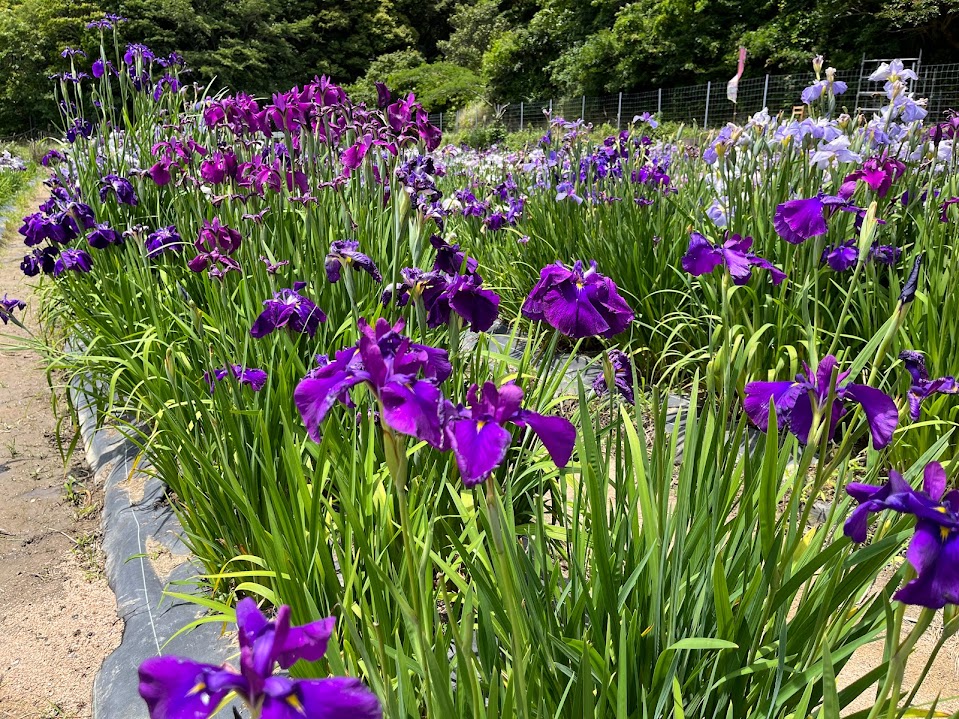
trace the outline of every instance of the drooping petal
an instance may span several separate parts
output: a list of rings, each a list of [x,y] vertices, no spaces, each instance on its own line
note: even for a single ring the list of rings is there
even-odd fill
[[[301,659],[312,662],[317,661],[325,655],[329,639],[332,635],[336,621],[334,617],[330,617],[299,626],[291,626],[276,654],[276,660],[283,669],[289,668],[297,661]]]
[[[263,704],[261,719],[380,719],[382,712],[378,698],[357,679],[346,677],[334,677],[326,679],[293,681],[288,694],[278,696],[268,695]]]
[[[792,200],[777,206],[774,218],[774,226],[778,234],[789,243],[799,244],[812,237],[825,234],[827,229],[822,198],[816,197]]]
[[[844,396],[862,405],[867,419],[875,448],[880,449],[888,445],[898,424],[899,413],[895,403],[890,397],[880,390],[865,385],[849,384],[844,387]]]
[[[389,427],[399,432],[427,442],[432,446],[438,448],[443,445],[443,436],[439,412],[441,393],[439,389],[429,382],[416,380],[408,384],[402,384],[398,382],[391,382],[380,390],[380,399],[383,405],[383,419]]]
[[[323,377],[307,378],[300,381],[294,391],[294,401],[306,428],[310,438],[317,443],[321,442],[321,436],[320,427],[326,415],[335,403],[351,388],[363,380],[351,374],[344,369],[339,369]]]
[[[561,468],[566,466],[570,460],[575,443],[576,430],[574,426],[563,417],[542,415],[528,410],[521,410],[512,421],[519,426],[529,426],[542,442],[556,465]]]
[[[209,676],[227,673],[222,668],[194,662],[184,658],[171,656],[147,658],[139,667],[139,693],[146,703],[151,719],[208,719],[234,686],[224,686],[222,681],[217,681],[218,685],[214,691],[208,685]],[[240,675],[235,675],[237,686],[241,681]]]
[[[935,533],[940,530],[935,524],[922,522],[917,525],[917,536],[921,531],[925,534],[912,554],[922,566],[919,576],[908,583],[894,595],[894,599],[904,603],[937,609],[949,604],[959,604],[959,533],[951,532],[943,540],[940,533],[938,552],[934,554],[936,547]]]
[[[698,232],[693,232],[690,236],[689,246],[681,261],[682,266],[685,271],[694,276],[700,276],[710,273],[723,263],[724,258],[722,252],[711,244],[708,239]]]
[[[744,408],[747,415],[754,424],[762,431],[766,431],[768,424],[769,403],[771,398],[774,404],[778,425],[781,430],[785,424],[788,414],[798,397],[803,391],[802,385],[789,381],[782,381],[776,382],[758,381],[748,383],[745,388]]]
[[[462,419],[452,422],[449,431],[450,444],[458,465],[464,485],[469,488],[475,486],[487,478],[504,460],[511,441],[510,432],[495,422],[484,422],[471,419]]]

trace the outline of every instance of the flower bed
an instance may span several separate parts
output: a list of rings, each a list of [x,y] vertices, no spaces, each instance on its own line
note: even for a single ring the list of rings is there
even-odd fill
[[[944,635],[953,634],[959,503],[935,460],[951,461],[956,382],[954,352],[956,179],[951,145],[957,122],[926,123],[895,62],[885,69],[890,105],[877,119],[833,118],[842,88],[817,67],[808,121],[755,115],[743,127],[727,126],[703,145],[657,136],[655,118],[640,117],[619,135],[597,140],[577,124],[555,120],[539,146],[517,154],[446,147],[413,97],[393,99],[383,87],[378,109],[355,105],[326,77],[266,100],[206,93],[182,80],[180,62],[134,45],[121,57],[95,57],[88,79],[75,53],[61,82],[68,142],[49,156],[51,199],[24,223],[24,272],[41,276],[46,312],[86,350],[59,355],[58,365],[102,383],[118,401],[105,410],[132,418],[143,451],[169,490],[191,549],[206,567],[213,612],[240,623],[240,675],[175,659],[144,664],[141,687],[155,717],[202,716],[233,690],[263,716],[375,715],[380,711],[356,682],[294,682],[271,673],[277,662],[299,680],[335,674],[361,678],[388,716],[805,716],[816,711],[832,717],[878,680],[874,717],[910,701],[901,666],[937,608],[947,604]],[[888,632],[885,660],[859,681],[836,682],[853,653]],[[602,371],[594,381],[569,384],[565,370],[581,358]],[[671,388],[689,396],[683,422],[665,423]],[[918,625],[900,638],[905,601],[925,606]],[[913,535],[906,562],[884,586],[876,581]],[[823,523],[808,524],[816,498],[837,491]],[[484,335],[498,322],[512,337],[505,347]],[[243,596],[280,610],[269,622]],[[743,452],[743,438],[751,425],[766,435]],[[109,48],[114,19],[95,24]],[[891,511],[869,530],[869,512]]]

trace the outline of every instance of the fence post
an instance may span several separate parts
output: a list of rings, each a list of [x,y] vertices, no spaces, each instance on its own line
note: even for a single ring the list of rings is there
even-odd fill
[[[553,101],[554,100],[550,99],[549,104],[549,111],[550,119],[552,119],[553,105]]]
[[[770,77],[769,74],[766,74],[765,78],[762,103],[762,108],[767,108],[767,101],[769,82]]]
[[[443,112],[439,112],[439,125],[438,129],[439,129],[441,133],[443,130]]]
[[[711,81],[707,81],[706,96],[704,118],[703,126],[704,128],[708,125],[709,107],[710,96],[711,86]]]
[[[523,131],[524,119],[524,104],[521,100],[520,107],[520,113],[519,128],[521,132]]]
[[[623,94],[620,90],[618,97],[617,120],[617,131],[619,131],[621,127],[622,98]]]
[[[662,89],[661,86],[658,90],[657,112],[657,116],[661,116],[662,110]]]
[[[585,124],[585,119],[586,99],[584,94],[582,97],[581,114],[581,118],[580,118]]]

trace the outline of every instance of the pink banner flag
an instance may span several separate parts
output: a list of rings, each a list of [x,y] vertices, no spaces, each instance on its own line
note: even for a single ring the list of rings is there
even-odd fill
[[[746,56],[746,47],[740,47],[737,74],[727,83],[727,97],[731,102],[736,103],[738,94],[738,83],[744,71]]]

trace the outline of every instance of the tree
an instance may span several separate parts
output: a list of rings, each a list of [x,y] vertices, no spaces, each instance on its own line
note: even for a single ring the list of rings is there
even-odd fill
[[[54,85],[49,76],[69,69],[69,61],[60,57],[61,50],[68,46],[92,50],[93,35],[85,30],[85,24],[103,13],[94,3],[83,0],[0,0],[0,135],[16,133],[35,128],[44,130],[52,126],[59,117],[54,99]]]
[[[438,48],[447,61],[470,69],[477,72],[481,69],[484,54],[489,48],[493,39],[507,29],[508,25],[505,17],[500,13],[498,0],[477,0],[473,2],[464,2],[456,7],[450,19],[452,30],[448,40],[438,42]]]

